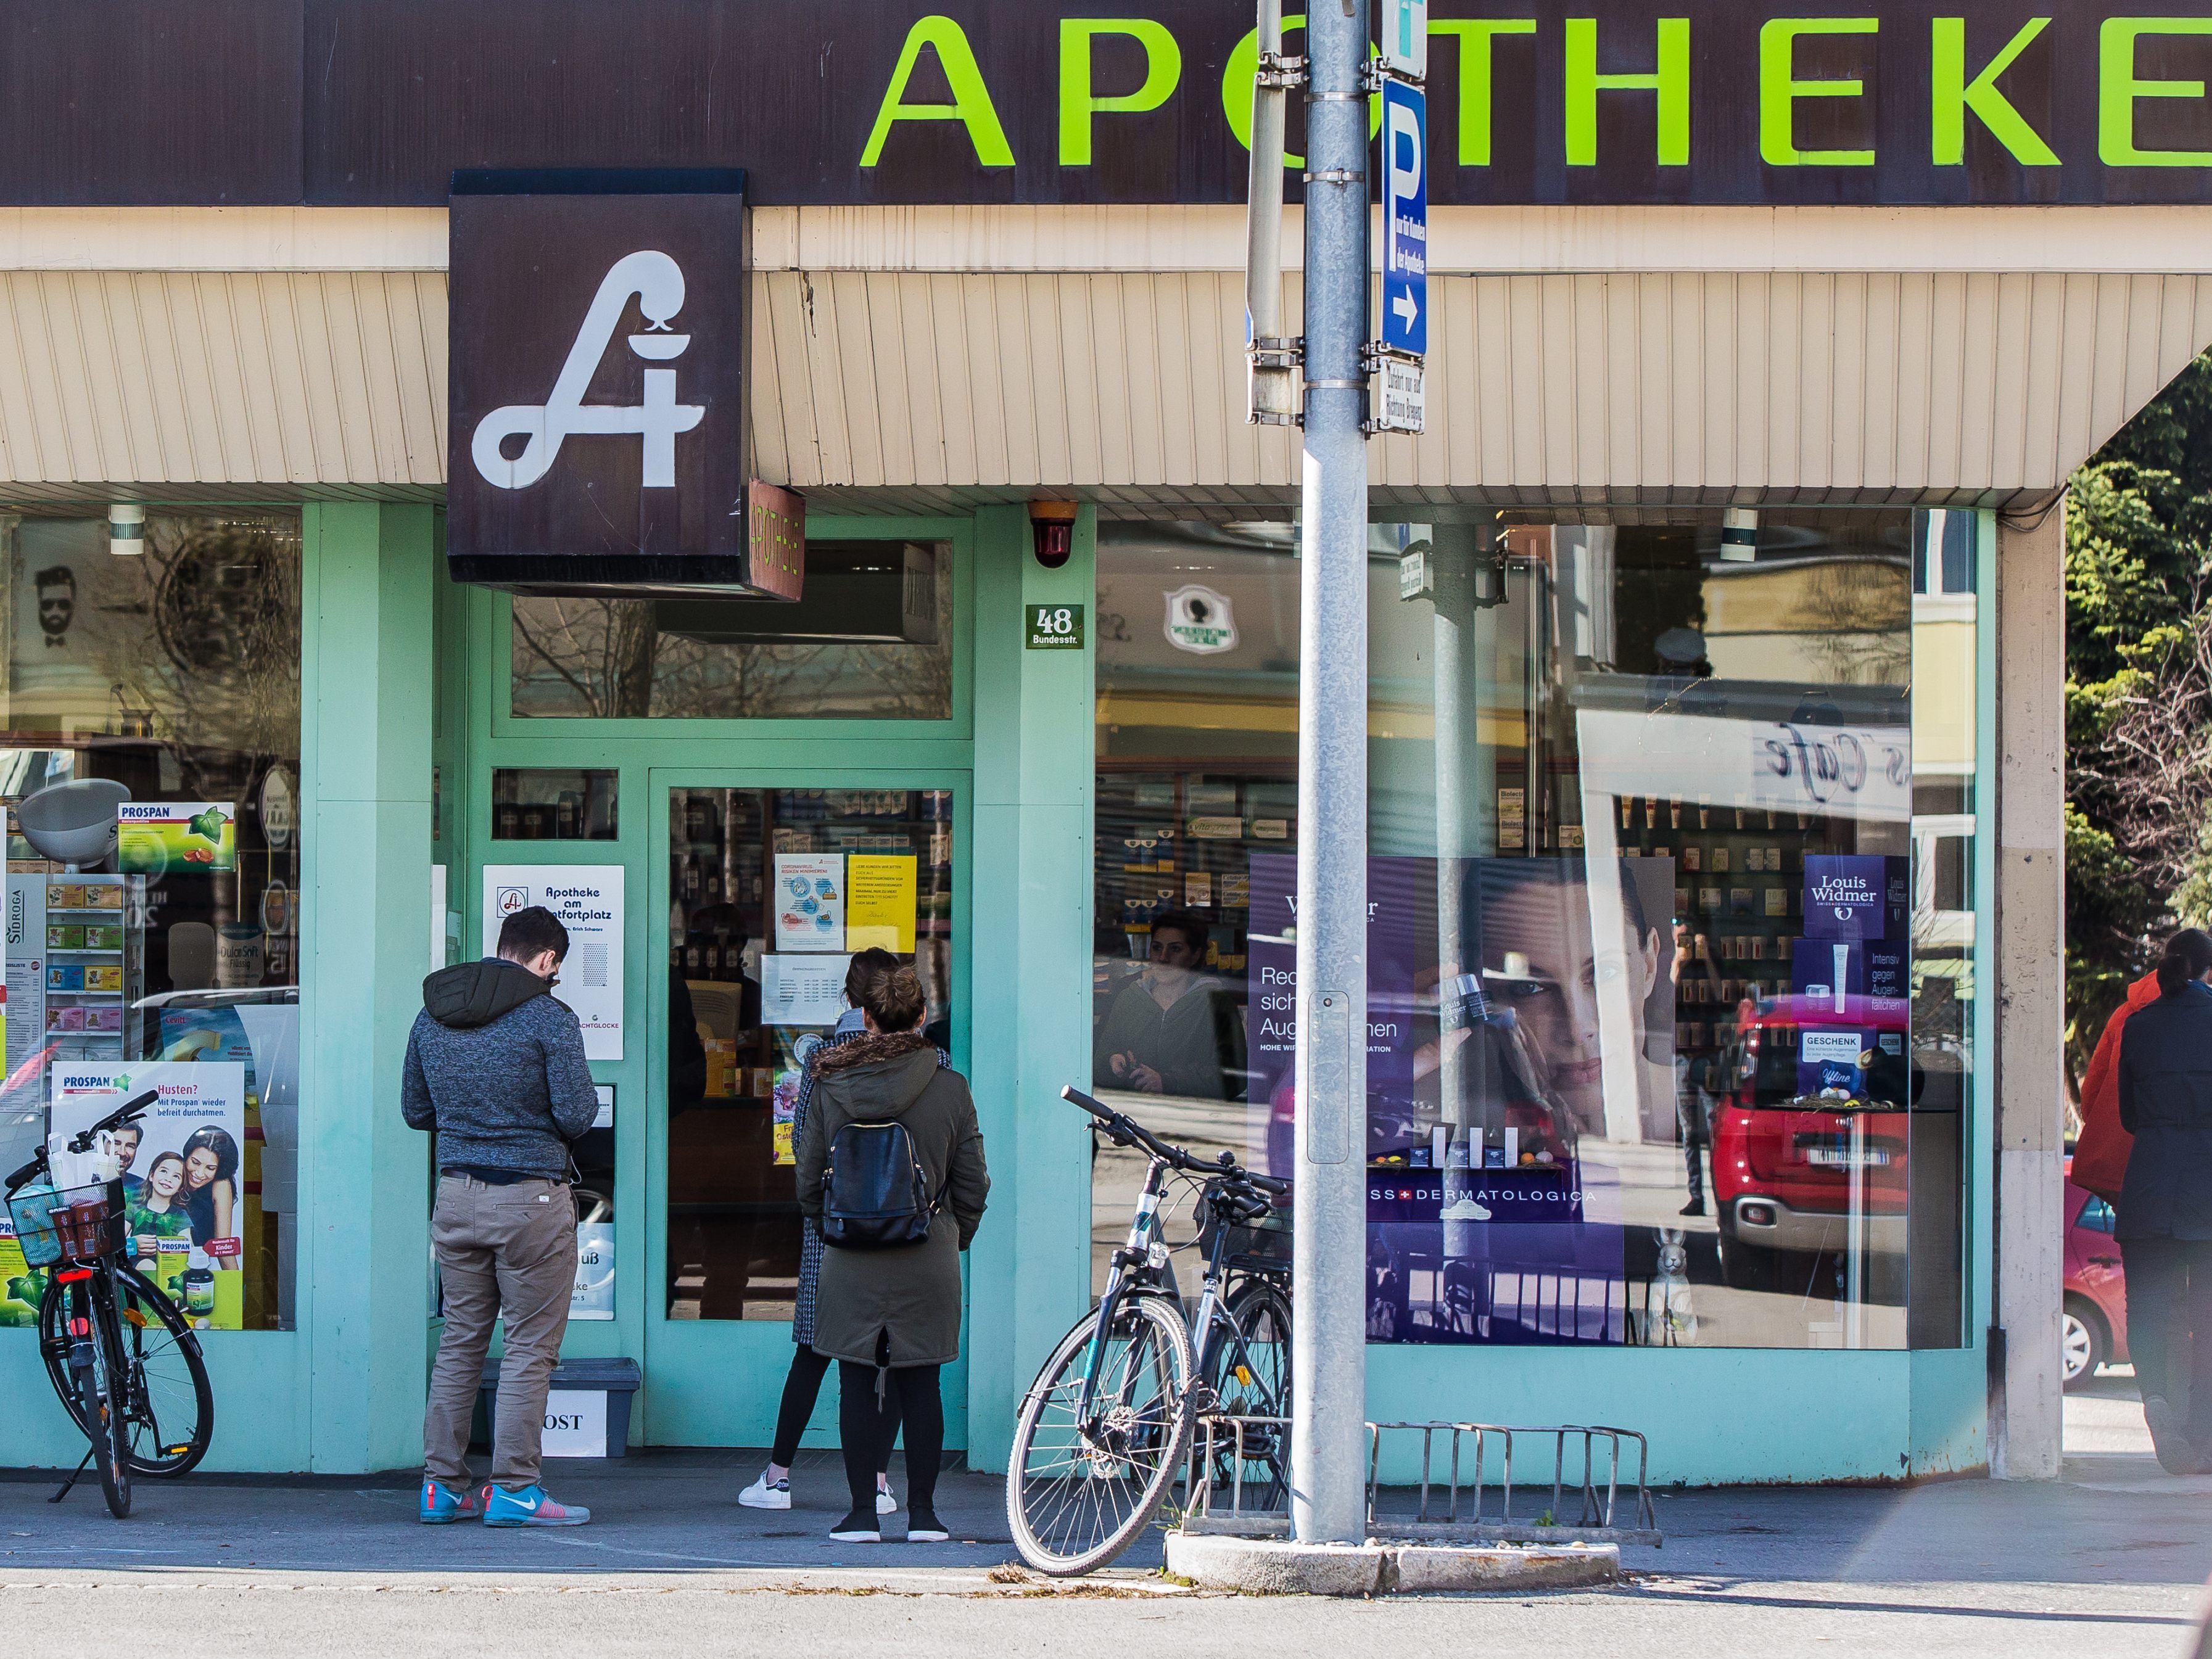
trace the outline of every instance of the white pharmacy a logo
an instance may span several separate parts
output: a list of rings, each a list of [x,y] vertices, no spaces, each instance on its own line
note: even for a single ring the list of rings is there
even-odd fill
[[[642,250],[623,257],[609,270],[592,301],[546,404],[504,405],[483,417],[472,436],[471,456],[479,475],[496,488],[518,490],[537,483],[550,470],[566,438],[580,435],[639,435],[642,441],[641,485],[647,489],[675,487],[675,436],[696,428],[706,415],[704,406],[677,404],[673,368],[645,369],[642,399],[637,405],[585,404],[582,399],[631,298],[635,295],[649,330],[627,337],[630,350],[648,362],[670,362],[688,349],[690,335],[669,331],[668,321],[684,305],[686,283],[675,259],[659,251]],[[506,440],[519,436],[527,439],[520,456],[511,460],[501,453]]]

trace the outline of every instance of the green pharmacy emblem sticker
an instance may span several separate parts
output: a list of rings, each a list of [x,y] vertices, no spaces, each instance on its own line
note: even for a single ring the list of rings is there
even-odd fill
[[[234,803],[190,802],[148,803],[127,802],[118,806],[118,861],[124,873],[153,876],[228,872],[235,866],[235,807]]]

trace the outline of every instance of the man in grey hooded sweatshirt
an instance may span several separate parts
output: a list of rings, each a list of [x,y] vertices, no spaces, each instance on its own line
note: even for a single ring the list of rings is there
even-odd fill
[[[430,974],[406,1052],[402,1108],[410,1127],[436,1131],[440,1175],[431,1233],[444,1291],[444,1324],[424,1416],[425,1473],[417,1518],[429,1523],[480,1518],[486,1525],[575,1525],[589,1519],[586,1509],[556,1503],[540,1485],[542,1429],[549,1381],[565,1332],[576,1266],[574,1203],[569,1181],[570,1144],[592,1127],[598,1105],[577,1016],[550,995],[569,945],[566,927],[542,906],[509,915],[500,932],[498,956]],[[471,1418],[494,1322],[504,1318],[505,1342],[497,1395],[492,1483],[476,1491],[465,1461]]]

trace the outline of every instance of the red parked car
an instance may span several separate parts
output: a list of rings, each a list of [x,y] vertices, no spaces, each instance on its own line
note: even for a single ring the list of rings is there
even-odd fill
[[[2101,1364],[2129,1363],[2124,1279],[2120,1250],[2113,1236],[2116,1217],[2111,1206],[2069,1179],[2064,1185],[2065,1234],[2063,1368],[2064,1387],[2071,1389],[2089,1380]],[[2065,1168],[2070,1178],[2073,1160],[2069,1157]]]
[[[1725,1282],[1734,1287],[1769,1289],[1793,1275],[1808,1256],[1848,1249],[1852,1193],[1860,1194],[1863,1246],[1870,1255],[1902,1258],[1906,1248],[1909,1129],[1906,1013],[1882,1000],[1852,995],[1840,1012],[1826,1000],[1790,994],[1747,1006],[1712,1117],[1712,1161],[1722,1268]],[[1832,1049],[1840,1056],[1825,1067],[1819,1057]],[[1808,1086],[1815,1072],[1827,1077],[1826,1086]]]

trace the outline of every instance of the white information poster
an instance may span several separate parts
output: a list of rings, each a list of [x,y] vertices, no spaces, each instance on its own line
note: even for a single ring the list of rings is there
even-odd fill
[[[834,1025],[843,1012],[842,992],[850,957],[844,955],[783,953],[762,957],[762,1019],[768,1025],[825,1027]]]
[[[623,962],[623,867],[620,866],[503,865],[483,867],[483,955],[495,955],[500,927],[508,915],[536,905],[551,911],[568,931],[571,950],[561,969],[556,998],[574,1012],[581,1024],[588,1059],[617,1061],[624,1056]]]
[[[778,951],[841,952],[845,951],[845,859],[842,854],[778,854],[775,855],[775,889],[772,896],[775,906],[775,946]]]
[[[615,1294],[616,1237],[613,1221],[579,1222],[576,1228],[577,1264],[570,1310],[571,1320],[611,1321],[616,1317]],[[612,1084],[594,1084],[598,1105],[592,1128],[609,1131],[614,1127],[616,1090]]]
[[[613,1222],[579,1223],[577,1226],[577,1266],[569,1314],[571,1320],[610,1321],[615,1319],[615,1230]]]
[[[242,1267],[245,1180],[246,1067],[242,1061],[140,1062],[59,1060],[51,1065],[50,1137],[57,1186],[91,1178],[90,1154],[80,1162],[66,1153],[64,1139],[109,1115],[125,1100],[151,1089],[159,1094],[136,1130],[118,1136],[133,1258],[162,1285],[198,1328],[237,1329],[243,1326]]]

